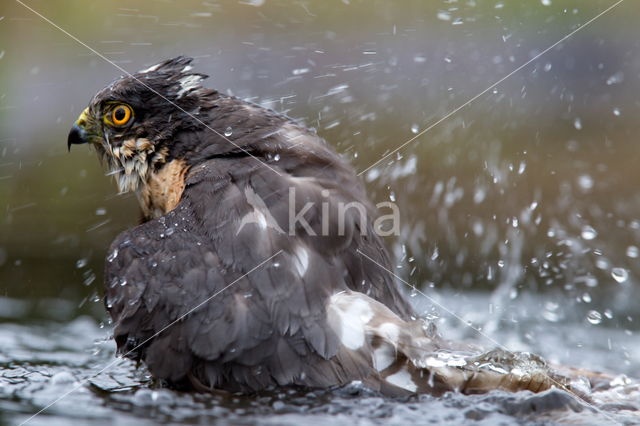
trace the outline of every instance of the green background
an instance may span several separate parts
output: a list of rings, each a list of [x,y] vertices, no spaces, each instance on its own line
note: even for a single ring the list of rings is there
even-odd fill
[[[637,142],[639,123],[640,34],[637,2],[626,1],[465,107],[363,176],[374,201],[395,200],[401,209],[401,238],[387,241],[397,257],[398,274],[429,291],[493,292],[486,305],[463,308],[518,318],[518,299],[529,293],[545,293],[536,315],[550,323],[571,314],[590,328],[594,310],[602,316],[597,326],[638,329],[638,263],[636,246],[640,246],[640,157]],[[210,75],[207,85],[286,113],[314,128],[352,162],[358,172],[479,93],[614,3],[610,1],[500,1],[333,1],[175,2],[171,1],[105,2],[32,0],[24,2],[85,43],[131,72],[177,54],[196,57],[195,68]],[[135,195],[119,195],[92,151],[82,145],[66,153],[67,130],[95,92],[120,75],[120,71],[18,3],[4,0],[0,6],[0,255],[0,316],[11,322],[42,318],[71,319],[83,311],[102,319],[101,293],[102,265],[107,245],[119,232],[139,222]]]

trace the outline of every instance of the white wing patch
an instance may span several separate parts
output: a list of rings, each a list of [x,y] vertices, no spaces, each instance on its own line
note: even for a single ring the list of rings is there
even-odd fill
[[[374,368],[378,371],[382,371],[394,363],[396,356],[395,351],[391,345],[384,345],[375,349],[373,353],[373,362]]]
[[[363,355],[370,354],[370,366],[380,373],[380,379],[392,385],[410,392],[417,392],[419,387],[412,377],[412,372],[418,369],[415,364],[416,358],[435,353],[436,347],[430,338],[426,336],[419,321],[404,321],[383,304],[360,292],[344,291],[331,296],[327,309],[328,323],[337,335],[345,348],[352,350],[359,350]]]
[[[355,350],[364,346],[366,334],[366,327],[369,322],[374,316],[373,310],[369,302],[363,298],[352,295],[352,292],[342,292],[332,296],[330,300],[328,308],[330,319],[330,323],[334,326],[342,344],[348,348]]]
[[[413,380],[411,374],[406,368],[402,368],[402,369],[395,373],[386,377],[386,381],[394,385],[409,391],[412,392],[417,392],[417,386]]]
[[[383,338],[390,343],[396,346],[399,339],[400,331],[399,327],[395,324],[386,322],[380,325],[377,329],[377,333]]]

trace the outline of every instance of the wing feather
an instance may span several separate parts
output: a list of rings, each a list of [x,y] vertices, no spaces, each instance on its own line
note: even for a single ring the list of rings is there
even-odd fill
[[[277,165],[283,173],[280,177],[251,158],[216,158],[194,167],[190,173],[180,204],[161,218],[151,220],[121,234],[113,244],[106,265],[106,303],[115,323],[114,333],[120,352],[145,362],[153,375],[178,386],[190,386],[199,389],[216,387],[231,390],[254,390],[274,385],[298,384],[312,386],[329,386],[375,375],[369,355],[346,350],[327,321],[327,305],[332,295],[349,289],[369,292],[373,298],[387,305],[401,317],[409,317],[411,310],[389,277],[365,264],[355,250],[361,250],[384,265],[389,263],[381,241],[356,212],[347,213],[343,232],[338,232],[338,204],[356,200],[368,206],[364,193],[350,170],[339,161],[333,170],[326,170],[331,161],[338,159],[314,136],[307,136],[316,147],[304,158],[294,150],[281,157]],[[308,201],[316,204],[305,217],[316,236],[298,228],[293,236],[289,232],[291,189],[297,194],[293,205],[298,212]],[[321,204],[327,203],[330,221],[323,223]],[[257,265],[279,252],[273,260],[248,274]],[[316,155],[317,169],[311,169],[309,155]],[[371,235],[361,235],[364,226]]]

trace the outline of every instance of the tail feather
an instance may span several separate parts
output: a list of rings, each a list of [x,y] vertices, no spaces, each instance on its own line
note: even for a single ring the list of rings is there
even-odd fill
[[[497,389],[508,391],[526,390],[539,392],[556,387],[570,390],[570,379],[554,372],[542,358],[528,353],[514,353],[499,349],[484,353],[472,351],[470,347],[461,349],[439,337],[432,327],[421,320],[404,321],[382,304],[361,293],[346,291],[333,296],[328,307],[329,324],[339,337],[344,350],[358,352],[372,370],[372,377],[367,378],[367,382],[378,382],[376,388],[387,389],[389,393],[411,394],[420,393],[441,394],[448,391],[457,391],[469,394],[482,393]]]

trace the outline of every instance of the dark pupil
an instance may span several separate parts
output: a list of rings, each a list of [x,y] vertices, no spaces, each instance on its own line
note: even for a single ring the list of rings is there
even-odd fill
[[[117,109],[116,110],[114,116],[117,121],[121,121],[125,119],[126,113],[124,109],[125,108],[119,108]]]

